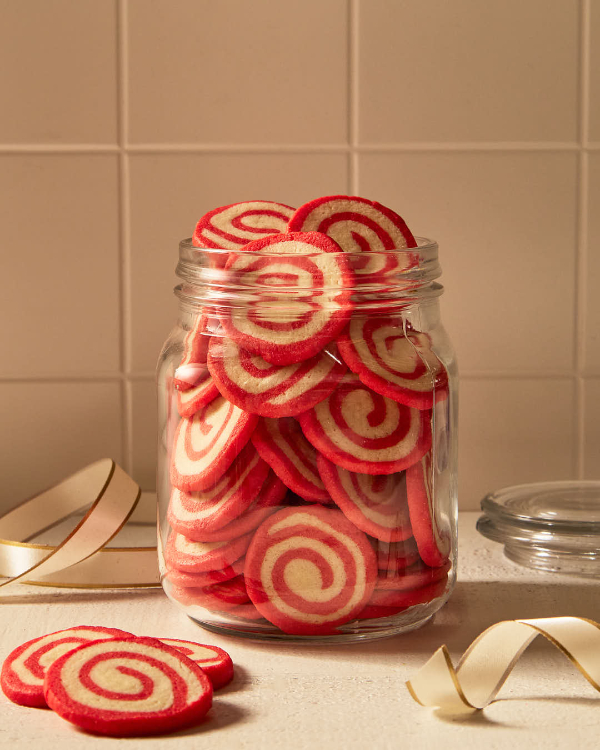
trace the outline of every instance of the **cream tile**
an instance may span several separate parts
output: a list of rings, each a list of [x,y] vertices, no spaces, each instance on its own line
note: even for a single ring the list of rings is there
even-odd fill
[[[571,141],[577,138],[579,3],[575,0],[557,0],[549,6],[546,0],[510,0],[482,2],[478,0],[435,0],[395,3],[384,0],[366,0],[361,3],[360,32],[360,136],[361,142],[446,141]]]
[[[600,204],[600,152],[589,154],[589,176],[588,215],[589,219],[588,232],[587,267],[585,275],[586,285],[585,354],[585,371],[600,374],[600,296],[598,292],[600,288],[600,215],[598,211]]]
[[[478,510],[481,498],[488,492],[504,486],[526,482],[574,478],[576,442],[574,432],[574,392],[573,381],[568,379],[544,380],[479,380],[463,379],[460,388],[459,425],[459,507],[463,510]]]
[[[600,5],[597,1],[589,3],[590,13],[590,80],[589,91],[590,95],[589,110],[589,136],[592,141],[600,142]]]
[[[154,491],[156,487],[157,437],[157,403],[156,386],[154,381],[133,381],[131,385],[132,391],[133,423],[132,435],[133,449],[132,476],[144,490]]]
[[[176,319],[177,309],[172,289],[177,280],[174,275],[179,240],[192,234],[196,222],[206,211],[218,206],[255,198],[263,198],[297,206],[313,197],[347,190],[346,155],[207,155],[178,155],[136,156],[131,158],[133,367],[136,371],[154,369],[163,342]]]
[[[600,378],[594,378],[585,380],[585,421],[584,478],[600,480]]]
[[[26,498],[61,480],[88,463],[109,456],[122,465],[121,426],[121,409],[118,383],[91,383],[58,383],[46,384],[0,383],[0,411],[2,415],[2,429],[0,433],[0,509],[6,510]]]
[[[272,0],[256,0],[251,3],[235,0],[225,3],[190,0],[131,0],[129,14],[131,130],[131,142],[301,143],[328,143],[346,141],[347,131],[347,5],[346,0],[307,0],[282,3]]]
[[[0,327],[0,377],[25,377],[113,371],[119,367],[119,321],[117,197],[117,157],[60,155],[20,156],[14,154],[0,157],[0,194],[5,218],[0,229],[0,242],[4,249],[0,258],[0,276],[5,280],[0,306],[4,320],[12,323]]]
[[[0,5],[0,69],[5,72],[0,78],[0,99],[4,113],[0,121],[0,143],[114,143],[116,139],[116,2],[91,0],[10,0]]]
[[[574,267],[576,247],[576,155],[568,153],[482,153],[362,155],[360,166],[360,194],[380,200],[403,215],[415,233],[435,238],[439,242],[445,294],[442,298],[442,316],[456,346],[460,370],[521,373],[571,372],[573,359],[574,297]]]

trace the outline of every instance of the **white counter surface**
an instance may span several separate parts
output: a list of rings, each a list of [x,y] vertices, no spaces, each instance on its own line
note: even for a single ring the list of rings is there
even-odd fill
[[[276,748],[280,750],[353,749],[484,748],[597,748],[600,744],[600,696],[565,658],[547,642],[535,642],[517,664],[497,703],[468,720],[452,721],[414,703],[403,684],[443,642],[447,644],[455,662],[473,639],[490,624],[505,619],[569,615],[580,615],[600,621],[600,583],[529,571],[504,559],[501,547],[480,537],[475,530],[476,513],[464,513],[460,520],[460,553],[458,583],[450,602],[428,625],[415,632],[385,640],[363,644],[328,647],[288,646],[250,643],[205,632],[176,609],[158,589],[135,592],[99,592],[15,587],[0,599],[0,660],[24,640],[82,623],[111,626],[142,634],[195,640],[220,645],[230,652],[238,672],[233,684],[216,693],[213,707],[202,725],[170,736],[122,741],[86,735],[47,710],[22,708],[0,696],[0,748],[62,748],[95,748],[125,741],[129,750],[160,748],[230,750],[246,748]]]

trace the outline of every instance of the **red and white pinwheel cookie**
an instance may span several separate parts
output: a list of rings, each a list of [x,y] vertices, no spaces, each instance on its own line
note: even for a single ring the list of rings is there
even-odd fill
[[[297,421],[291,417],[283,417],[278,419],[263,418],[256,427],[251,439],[262,458],[266,461],[285,484],[294,492],[308,501],[329,502],[330,498],[317,467],[317,453],[313,446],[306,440]]]
[[[346,253],[365,254],[364,261],[353,258],[352,267],[360,284],[376,280],[400,270],[404,267],[412,267],[418,263],[417,255],[409,254],[402,258],[388,251],[417,247],[417,242],[402,218],[392,210],[374,201],[355,196],[335,195],[315,199],[298,208],[290,220],[287,231],[302,232],[318,231],[326,234],[336,241]]]
[[[170,475],[172,484],[178,489],[189,492],[208,489],[219,480],[248,441],[259,417],[243,411],[223,398],[218,397],[195,413],[192,417],[182,419],[175,434]]]
[[[331,238],[317,232],[276,235],[252,242],[230,255],[225,269],[231,284],[251,290],[251,298],[223,310],[219,316],[225,332],[243,348],[276,365],[289,365],[315,356],[340,333],[348,319],[350,307],[350,292],[354,278],[341,249]]]
[[[181,390],[177,391],[177,405],[180,416],[188,418],[194,415],[199,409],[213,401],[220,393],[206,365],[202,365],[203,371],[197,375],[195,384],[191,387],[185,390]]]
[[[251,533],[228,541],[204,542],[195,542],[176,532],[172,532],[168,540],[164,553],[166,566],[187,573],[203,573],[209,571],[219,570],[233,565],[238,559],[244,555],[251,539]]]
[[[246,588],[244,576],[241,575],[225,582],[212,584],[206,587],[196,588],[185,587],[180,589],[175,587],[172,592],[173,597],[182,604],[189,606],[199,606],[214,612],[226,612],[250,601]]]
[[[26,706],[37,707],[45,707],[46,703],[43,693],[44,676],[52,663],[65,653],[84,643],[99,640],[132,635],[122,630],[97,626],[77,626],[30,640],[13,650],[4,661],[0,677],[0,686],[7,697],[15,703]]]
[[[431,409],[440,391],[445,395],[447,383],[446,370],[432,350],[430,338],[425,333],[404,332],[401,320],[389,317],[371,316],[357,316],[351,320],[347,328],[337,340],[339,351],[347,365],[357,374],[362,382],[377,393],[414,408]]]
[[[232,339],[213,337],[208,353],[208,365],[214,381],[222,395],[232,403],[250,413],[271,417],[290,416],[298,414],[312,407],[332,392],[347,369],[333,350],[326,349],[315,356],[298,363],[280,366],[269,363],[261,357],[242,348]]]
[[[420,558],[414,537],[398,542],[387,543],[380,540],[373,539],[372,541],[377,557],[378,566],[380,573],[389,571],[390,575],[394,575],[417,562]]]
[[[242,574],[244,570],[245,558],[242,557],[231,564],[219,569],[202,572],[192,573],[186,573],[178,570],[169,565],[164,578],[174,586],[181,588],[199,588],[216,583],[224,582]]]
[[[209,678],[215,690],[224,686],[230,682],[234,675],[233,663],[228,653],[219,647],[182,640],[166,638],[159,638],[160,641],[180,651],[197,664]]]
[[[395,571],[391,570],[379,570],[376,589],[383,590],[410,590],[422,587],[436,582],[442,579],[447,579],[447,574],[450,568],[450,563],[448,562],[442,566],[433,568],[426,565],[421,561],[418,562],[409,567],[402,570]]]
[[[248,509],[228,524],[215,530],[199,532],[196,533],[196,537],[203,537],[197,541],[211,542],[232,540],[244,535],[257,528],[268,515],[272,514],[282,502],[288,489],[272,470],[261,487],[257,497],[248,508]]]
[[[47,703],[59,716],[90,732],[113,736],[140,736],[168,732],[199,722],[211,707],[213,689],[209,679],[199,666],[180,651],[154,638],[139,638],[131,636],[85,644],[63,655],[52,664],[45,677],[44,692]]]
[[[429,448],[431,443],[430,412],[413,409],[374,392],[361,383],[355,374],[347,373],[335,391],[312,409],[298,416],[303,431],[308,440],[330,461],[350,471],[369,474],[390,474],[401,471],[419,460]]]
[[[408,504],[413,532],[422,560],[428,565],[434,567],[444,566],[449,557],[451,549],[451,539],[449,529],[443,529],[438,526],[432,482],[434,469],[432,461],[431,453],[427,453],[423,459],[408,469],[406,475]]]
[[[243,449],[223,476],[211,487],[207,490],[189,493],[174,488],[171,494],[167,515],[168,521],[173,529],[193,540],[203,540],[203,533],[213,531],[227,525],[243,513],[257,496],[269,472],[269,466],[261,457],[253,445],[249,443]]]
[[[192,239],[193,245],[198,247],[234,250],[262,237],[287,231],[287,224],[295,209],[283,204],[270,201],[256,200],[227,205],[213,209],[202,217],[197,224]],[[227,255],[223,253],[223,259],[215,265],[224,265]]]
[[[430,584],[407,590],[394,590],[376,589],[368,603],[358,616],[359,619],[369,619],[389,617],[405,610],[409,607],[427,603],[444,594],[447,584],[447,575],[445,577]]]
[[[206,357],[211,332],[217,322],[210,318],[207,313],[203,312],[198,315],[184,339],[183,344],[183,355],[179,366],[174,373],[173,382],[175,388],[179,390],[184,391],[196,385],[206,370]]]
[[[447,575],[445,572],[444,576],[433,582],[425,585],[410,589],[396,589],[376,587],[369,601],[369,605],[385,607],[408,607],[427,602],[442,595],[446,589],[447,583]]]
[[[350,521],[366,533],[385,542],[401,541],[412,537],[406,494],[406,485],[404,472],[385,475],[374,475],[351,472],[332,463],[322,455],[317,456],[317,466],[326,488],[334,501]]]
[[[373,591],[377,574],[375,554],[365,534],[354,526],[340,511],[328,509],[318,505],[282,509],[271,516],[256,530],[246,556],[245,574],[247,590],[254,604],[263,616],[286,633],[304,635],[315,635],[335,632],[336,628],[353,619],[366,603]]]

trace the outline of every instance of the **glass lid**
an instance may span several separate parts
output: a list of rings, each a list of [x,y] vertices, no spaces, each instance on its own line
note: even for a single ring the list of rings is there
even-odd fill
[[[533,483],[507,487],[489,494],[480,502],[484,514],[478,519],[477,529],[486,538],[504,545],[505,556],[517,563],[546,572],[555,572],[600,579],[600,481],[573,481]]]
[[[489,494],[481,502],[482,509],[489,517],[501,519],[506,523],[527,524],[584,531],[588,533],[593,532],[600,534],[600,481],[572,481],[544,482],[511,486]]]

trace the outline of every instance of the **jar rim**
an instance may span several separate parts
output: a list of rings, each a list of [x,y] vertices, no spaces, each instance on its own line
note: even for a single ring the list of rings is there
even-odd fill
[[[442,293],[444,287],[433,282],[441,275],[437,242],[426,237],[415,237],[417,247],[369,252],[338,252],[326,253],[330,259],[343,259],[352,274],[352,285],[345,287],[352,296],[352,306],[355,310],[374,311],[391,304],[405,306],[437,297]],[[280,299],[292,299],[291,295],[311,296],[315,304],[325,307],[339,294],[343,286],[301,288],[294,284],[290,286],[278,285],[276,290],[271,286],[263,286],[254,278],[248,283],[241,279],[238,271],[229,271],[225,263],[230,254],[244,254],[243,249],[200,248],[193,245],[190,237],[179,243],[179,260],[175,274],[184,282],[174,290],[183,305],[205,305],[209,307],[246,305],[256,299],[257,294],[276,292]],[[262,258],[280,261],[286,258],[323,258],[321,251],[296,253],[260,253]],[[360,270],[367,257],[377,269],[373,272]]]
[[[194,265],[204,265],[200,262],[205,258],[226,256],[238,250],[216,248],[200,247],[193,244],[192,237],[181,239],[179,246],[179,262]],[[439,248],[437,241],[421,236],[414,236],[418,246],[413,247],[395,248],[377,251],[368,255],[380,254],[384,256],[396,255],[400,256],[418,253],[425,262],[437,257]],[[295,256],[310,257],[316,253],[278,253],[277,257]],[[342,251],[338,254],[350,258],[364,258],[364,253],[355,253]],[[269,256],[269,253],[262,252],[261,255]],[[338,253],[330,253],[334,256]],[[239,246],[241,251],[243,246]]]

